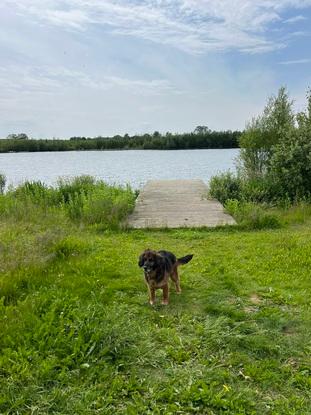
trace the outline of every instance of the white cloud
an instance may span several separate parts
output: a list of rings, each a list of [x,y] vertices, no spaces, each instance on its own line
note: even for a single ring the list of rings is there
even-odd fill
[[[282,65],[286,65],[303,64],[310,63],[311,61],[310,57],[305,59],[301,59],[293,60],[282,61],[278,63]]]
[[[101,25],[114,34],[133,36],[162,44],[166,44],[190,53],[199,53],[210,51],[229,50],[233,49],[251,53],[271,51],[284,46],[281,41],[270,40],[269,31],[269,25],[282,19],[281,15],[283,11],[291,8],[298,9],[311,6],[311,0],[203,0],[134,0],[130,2],[125,0],[4,0],[6,5],[25,15],[30,15],[38,21],[42,21],[68,29],[82,30],[86,29],[91,25]]]
[[[0,67],[0,88],[2,92],[2,99],[5,100],[13,96],[17,97],[22,95],[35,94],[39,95],[52,94],[54,95],[66,88],[77,87],[100,91],[111,90],[116,89],[126,91],[132,94],[150,96],[170,94],[180,94],[180,91],[171,84],[168,80],[162,79],[153,79],[149,80],[135,79],[131,79],[123,77],[104,75],[99,77],[92,76],[80,71],[71,70],[64,67],[57,66],[53,67],[38,67],[34,66],[24,67],[16,67],[12,66],[7,68]]]
[[[298,16],[294,16],[283,21],[283,23],[287,23],[292,24],[300,21],[304,21],[308,19],[306,17],[301,15],[296,15]]]

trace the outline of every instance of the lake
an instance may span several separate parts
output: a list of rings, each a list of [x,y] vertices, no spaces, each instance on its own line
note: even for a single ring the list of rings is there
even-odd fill
[[[16,153],[10,153],[0,154],[0,172],[6,175],[8,184],[16,185],[26,180],[39,180],[49,185],[54,185],[59,177],[72,177],[84,174],[91,175],[112,184],[124,184],[128,183],[134,188],[141,188],[149,179],[188,179],[199,178],[207,182],[215,174],[229,170],[235,171],[235,160],[239,152],[238,149],[201,149],[199,150],[132,150],[110,151],[82,151],[60,152]]]

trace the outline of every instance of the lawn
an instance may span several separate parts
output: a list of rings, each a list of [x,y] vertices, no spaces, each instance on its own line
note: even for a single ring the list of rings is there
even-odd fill
[[[279,229],[254,231],[222,229],[217,230],[109,231],[87,225],[78,225],[64,219],[54,220],[47,218],[45,222],[33,219],[31,223],[5,219],[0,224],[0,287],[1,291],[0,344],[0,413],[7,414],[294,414],[311,414],[311,315],[310,310],[311,228],[308,222],[297,225],[289,224]],[[160,291],[157,306],[150,307],[142,273],[137,265],[138,255],[147,247],[171,250],[178,256],[194,253],[193,261],[181,268],[182,295],[176,295],[171,287],[170,306],[160,306]]]

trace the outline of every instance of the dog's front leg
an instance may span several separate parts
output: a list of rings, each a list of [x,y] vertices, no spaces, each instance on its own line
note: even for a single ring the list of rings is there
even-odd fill
[[[162,305],[168,305],[169,303],[169,288],[168,284],[167,284],[162,287],[163,292],[163,296]]]
[[[148,286],[149,292],[149,301],[150,305],[154,305],[155,301],[155,288],[153,287]]]

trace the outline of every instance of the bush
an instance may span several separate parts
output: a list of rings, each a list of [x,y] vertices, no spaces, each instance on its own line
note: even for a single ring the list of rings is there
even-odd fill
[[[311,194],[311,131],[301,128],[290,136],[286,143],[281,143],[275,147],[271,162],[270,177],[280,194],[280,197],[286,197],[292,201],[299,200],[306,198],[310,198]]]
[[[246,128],[239,141],[241,146],[240,159],[240,167],[243,174],[247,179],[261,178],[265,176],[270,167],[270,161],[273,154],[273,146],[284,141],[284,136],[294,130],[295,124],[295,117],[293,111],[293,102],[289,98],[286,88],[281,87],[278,92],[278,96],[273,96],[269,98],[262,114],[258,118],[253,118],[251,122],[247,124]]]
[[[6,179],[5,175],[0,173],[0,194],[3,194],[4,192],[5,187],[6,183]]]
[[[214,198],[218,200],[222,203],[225,203],[227,200],[232,199],[240,200],[242,196],[241,194],[242,186],[242,182],[240,178],[229,172],[227,172],[211,178],[209,186],[209,195]]]
[[[293,103],[289,98],[285,87],[279,89],[278,95],[269,99],[262,115],[252,120],[247,126],[245,131],[240,138],[241,151],[238,161],[238,173],[236,177],[230,173],[225,173],[212,178],[210,184],[210,194],[224,204],[230,199],[248,202],[271,203],[281,204],[307,200],[311,200],[311,90],[308,91],[307,98],[308,105],[306,111],[294,115],[292,107]]]
[[[241,151],[239,161],[239,174],[244,180],[244,186],[242,193],[245,200],[264,202],[288,200],[293,202],[310,198],[311,194],[311,90],[307,94],[307,107],[306,111],[296,114],[292,111],[293,103],[289,98],[285,87],[279,89],[278,95],[269,99],[262,115],[254,119],[247,126],[245,131],[240,138]]]
[[[245,180],[244,179],[241,191],[241,200],[252,202],[263,203],[278,202],[284,199],[284,195],[282,193],[280,189],[270,176],[265,176],[267,177]]]

